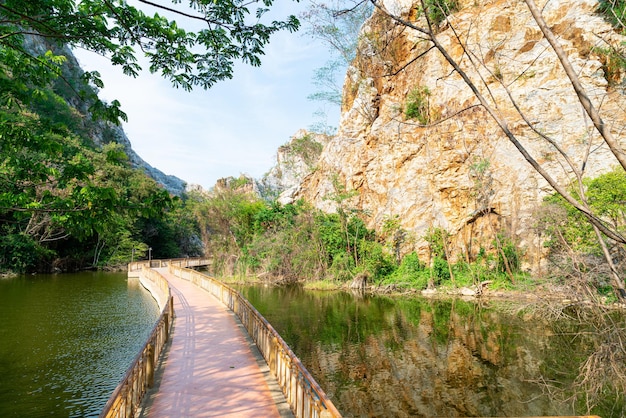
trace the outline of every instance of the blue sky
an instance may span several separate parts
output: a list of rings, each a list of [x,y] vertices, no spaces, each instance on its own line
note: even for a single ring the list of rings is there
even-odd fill
[[[299,33],[284,33],[275,34],[265,51],[260,68],[241,64],[235,70],[233,79],[220,82],[208,90],[197,89],[192,92],[176,89],[160,76],[144,71],[137,79],[123,75],[119,67],[114,67],[104,58],[80,50],[74,51],[84,71],[100,71],[105,86],[99,95],[107,101],[118,99],[129,120],[123,127],[135,151],[151,165],[170,175],[174,175],[191,184],[199,184],[206,189],[212,187],[219,178],[239,175],[243,173],[259,178],[273,166],[277,148],[287,142],[297,130],[310,127],[316,121],[313,114],[322,104],[306,99],[308,95],[317,91],[312,82],[315,69],[324,65],[330,56],[327,47]],[[279,13],[298,14],[306,5],[285,1],[277,3]],[[330,109],[328,123],[333,126],[338,125],[339,109]]]

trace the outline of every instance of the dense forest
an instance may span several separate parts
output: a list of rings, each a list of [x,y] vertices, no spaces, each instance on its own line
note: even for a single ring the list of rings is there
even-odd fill
[[[118,131],[115,125],[105,120],[88,117],[96,92],[81,79],[82,71],[68,64],[61,54],[54,53],[53,45],[42,45],[49,47],[46,52],[61,70],[58,76],[39,80],[39,86],[13,70],[1,73],[2,105],[0,109],[1,165],[0,186],[0,269],[6,272],[57,271],[120,266],[130,261],[132,257],[143,257],[151,246],[155,257],[170,257],[198,253],[200,248],[189,248],[188,242],[194,231],[180,217],[180,199],[172,196],[140,169],[132,168],[122,145],[117,142]],[[5,49],[4,62],[10,58]],[[77,100],[77,94],[86,98]],[[93,138],[101,138],[98,144]]]

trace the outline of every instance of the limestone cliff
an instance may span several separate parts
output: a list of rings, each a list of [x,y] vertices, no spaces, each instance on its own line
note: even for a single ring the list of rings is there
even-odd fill
[[[328,143],[330,138],[326,135],[307,132],[306,130],[300,130],[292,136],[289,142],[279,148],[276,157],[276,163],[258,184],[259,188],[262,192],[262,196],[269,198],[277,196],[280,203],[287,203],[292,201],[305,177],[314,170],[324,146]]]
[[[341,121],[337,136],[326,145],[314,171],[303,180],[296,196],[305,198],[324,210],[334,211],[333,202],[323,198],[333,190],[333,179],[338,179],[349,188],[359,192],[351,204],[367,213],[369,226],[379,228],[387,217],[397,216],[415,241],[405,243],[405,250],[416,249],[423,257],[429,251],[423,236],[430,227],[443,228],[453,235],[456,254],[475,254],[481,246],[490,247],[496,232],[504,232],[523,248],[532,268],[542,259],[541,235],[533,226],[533,211],[552,190],[524,159],[480,105],[473,93],[438,51],[422,39],[419,32],[394,22],[380,12],[375,12],[362,30],[362,46],[346,77]],[[565,185],[572,176],[563,158],[540,134],[550,138],[564,150],[576,167],[585,167],[585,176],[594,176],[616,165],[616,161],[598,136],[589,129],[590,124],[555,54],[544,38],[523,0],[473,0],[459,2],[459,9],[437,27],[437,38],[468,74],[522,143],[553,177]],[[620,48],[624,40],[596,11],[598,3],[594,0],[542,0],[539,5],[549,26],[559,38],[585,88],[620,142],[624,144],[626,134],[623,129],[626,105],[620,73],[611,69],[609,48]],[[409,21],[423,25],[423,19],[409,0],[385,1],[386,8]],[[408,113],[409,107],[418,105],[418,112]]]

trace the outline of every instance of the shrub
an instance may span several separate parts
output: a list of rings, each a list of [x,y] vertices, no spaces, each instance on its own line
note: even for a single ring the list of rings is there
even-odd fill
[[[443,257],[438,256],[433,259],[432,273],[435,286],[442,282],[450,279],[450,272],[449,268],[448,263]]]
[[[392,274],[396,270],[396,266],[391,255],[387,254],[380,243],[373,241],[362,240],[360,243],[360,253],[362,268],[363,269],[371,274],[372,280],[379,281],[383,278]]]
[[[457,0],[426,0],[425,3],[426,9],[426,13],[429,19],[433,25],[437,26],[445,20],[447,16],[459,10],[459,4]]]
[[[334,255],[330,269],[330,272],[335,279],[341,281],[347,281],[351,279],[350,273],[354,268],[354,262],[353,257],[349,254],[344,251],[343,252],[339,252]]]
[[[425,265],[419,259],[418,255],[414,251],[404,256],[398,269],[401,272],[405,274],[417,274],[425,269]]]
[[[612,47],[604,48],[597,47],[592,50],[598,54],[598,55],[602,64],[605,75],[605,79],[609,82],[610,85],[617,85],[621,81],[622,73],[626,67],[626,59],[619,51]]]
[[[342,229],[340,217],[336,214],[331,214],[317,213],[315,217],[315,228],[318,232],[320,240],[328,256],[328,258],[332,263],[336,254],[342,253],[346,253],[346,249],[349,245],[346,241],[345,235]]]
[[[424,238],[429,244],[432,255],[436,257],[440,257],[444,259],[447,259],[446,249],[448,245],[449,236],[448,232],[441,228],[429,228]]]
[[[549,248],[550,261],[553,263],[551,272],[554,277],[569,280],[583,280],[585,285],[595,286],[601,295],[605,284],[609,283],[609,270],[597,237],[591,225],[580,212],[567,203],[558,195],[554,194],[546,198],[539,212],[537,227],[547,238],[544,245]],[[591,179],[585,180],[587,202],[595,214],[600,217],[608,227],[622,234],[626,233],[626,173],[619,167],[612,171]],[[623,246],[605,238],[605,243],[620,274],[626,271],[626,252]],[[572,193],[578,198],[578,189],[572,189]]]
[[[623,33],[626,29],[625,27],[626,17],[626,0],[600,0],[598,10],[612,25],[618,29]]]
[[[556,193],[545,199],[539,219],[538,227],[545,231],[550,239],[547,244],[553,252],[564,251],[570,249],[583,254],[601,255],[601,253],[597,239],[590,224],[579,211],[575,209]],[[590,180],[585,181],[588,202],[594,212],[600,216],[612,228],[622,233],[626,232],[626,207],[623,202],[626,201],[626,174],[620,167]],[[576,190],[572,190],[573,195],[577,196]]]
[[[254,216],[254,229],[255,233],[262,233],[268,230],[280,230],[294,225],[295,219],[299,209],[293,204],[282,205],[278,202],[271,202],[273,203],[269,206],[262,207]]]
[[[404,112],[407,119],[417,119],[420,123],[424,125],[428,124],[430,120],[428,98],[430,94],[428,87],[417,87],[410,91],[406,99],[405,108]]]
[[[498,243],[501,247],[497,254],[498,254],[496,266],[496,270],[498,273],[507,271],[506,267],[507,263],[512,273],[519,272],[521,265],[521,259],[520,252],[511,239],[499,235],[498,240],[494,241],[493,245],[497,247]]]
[[[419,259],[416,253],[412,252],[404,256],[399,266],[387,279],[383,280],[382,284],[390,284],[407,285],[417,289],[423,289],[427,287],[430,275],[430,270],[426,268],[424,264]]]
[[[33,270],[45,260],[53,255],[52,251],[46,249],[36,242],[28,235],[20,233],[11,233],[0,237],[0,271],[6,272],[25,273]]]

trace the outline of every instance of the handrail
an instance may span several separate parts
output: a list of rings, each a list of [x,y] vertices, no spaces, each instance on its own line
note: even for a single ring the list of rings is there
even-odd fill
[[[239,318],[250,336],[256,344],[281,388],[292,410],[297,418],[319,418],[342,417],[332,402],[281,337],[264,317],[237,291],[214,278],[189,269],[177,266],[172,263],[168,265],[170,273],[182,279],[187,280],[212,294],[233,311]]]
[[[173,298],[167,281],[157,272],[143,265],[140,278],[149,280],[157,289],[152,286],[146,286],[152,293],[153,289],[161,294],[153,295],[160,305],[165,300],[159,317],[151,332],[149,338],[131,364],[122,380],[116,387],[99,416],[103,418],[133,418],[147,389],[154,385],[154,371],[159,357],[169,337],[174,315],[173,304]]]
[[[141,260],[132,262],[128,264],[128,271],[129,275],[138,275],[136,273],[140,273],[143,267],[154,268],[166,267],[170,265],[176,265],[182,267],[192,267],[205,266],[210,264],[210,260],[208,258],[198,257],[191,258],[187,257],[188,258],[161,259]]]
[[[176,265],[182,267],[190,267],[205,266],[210,264],[210,260],[208,258],[198,257],[191,258],[187,257],[187,258],[162,259],[142,260],[132,262],[128,264],[128,272],[141,271],[144,266],[151,268],[157,268],[166,267],[170,265]]]

